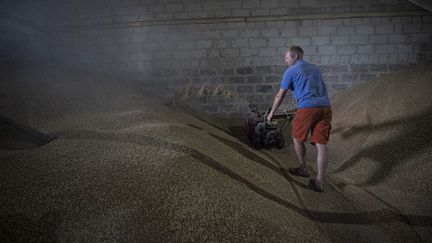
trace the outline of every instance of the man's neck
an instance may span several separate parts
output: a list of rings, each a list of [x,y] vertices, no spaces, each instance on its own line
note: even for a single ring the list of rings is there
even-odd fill
[[[298,63],[298,62],[302,62],[303,60],[304,59],[300,59],[300,58],[296,60],[290,67],[291,67]]]

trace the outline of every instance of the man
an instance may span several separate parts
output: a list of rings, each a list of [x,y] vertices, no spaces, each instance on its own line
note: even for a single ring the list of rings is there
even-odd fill
[[[297,46],[291,46],[285,54],[285,62],[289,66],[284,73],[278,93],[276,94],[272,108],[267,117],[267,121],[271,121],[275,111],[278,109],[286,94],[288,89],[293,90],[296,101],[297,112],[292,122],[292,135],[294,144],[294,148],[301,167],[288,169],[290,173],[297,176],[308,177],[309,175],[305,160],[306,150],[304,143],[308,138],[309,131],[311,134],[311,144],[315,145],[317,152],[317,174],[316,178],[309,181],[310,188],[318,192],[323,192],[325,168],[326,170],[327,149],[326,145],[329,138],[331,126],[332,113],[326,87],[323,81],[321,73],[318,67],[303,60],[303,51],[301,47]]]

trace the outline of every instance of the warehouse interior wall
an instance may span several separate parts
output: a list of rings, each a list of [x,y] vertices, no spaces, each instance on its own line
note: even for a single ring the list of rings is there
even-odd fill
[[[237,116],[245,112],[250,102],[269,106],[279,86],[281,74],[287,68],[282,59],[286,48],[291,45],[300,45],[305,51],[304,59],[319,66],[332,95],[361,83],[378,77],[382,74],[402,69],[410,65],[432,62],[432,13],[411,1],[389,0],[344,1],[338,0],[319,1],[315,0],[269,0],[199,1],[195,0],[179,1],[132,0],[119,2],[115,1],[36,1],[20,0],[7,3],[1,12],[1,32],[0,49],[2,61],[21,60],[43,61],[103,72],[111,73],[122,82],[134,82],[158,95],[182,100],[197,110],[219,117]],[[286,108],[294,107],[293,99],[287,99]]]

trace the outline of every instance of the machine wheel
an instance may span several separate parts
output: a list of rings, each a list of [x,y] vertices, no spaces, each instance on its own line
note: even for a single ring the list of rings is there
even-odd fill
[[[257,115],[253,113],[249,112],[250,113],[247,113],[244,119],[244,121],[243,126],[245,131],[248,138],[249,139],[251,140],[254,134],[255,130],[255,126],[254,122],[257,118]]]
[[[258,148],[258,150],[263,148],[263,145],[261,139],[259,135],[254,135],[252,139],[252,144],[257,150]]]
[[[282,134],[278,134],[276,141],[277,141],[276,148],[279,149],[283,149],[284,147],[284,136]]]

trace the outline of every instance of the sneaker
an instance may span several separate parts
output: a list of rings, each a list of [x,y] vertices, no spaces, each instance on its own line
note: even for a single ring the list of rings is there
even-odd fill
[[[309,179],[309,185],[310,189],[311,189],[317,192],[323,192],[323,186],[322,184],[320,185],[317,183],[315,179],[311,179],[310,181]]]
[[[306,169],[306,171],[301,167],[297,167],[295,168],[289,168],[289,173],[295,176],[305,177],[309,177],[309,175],[307,171]]]

